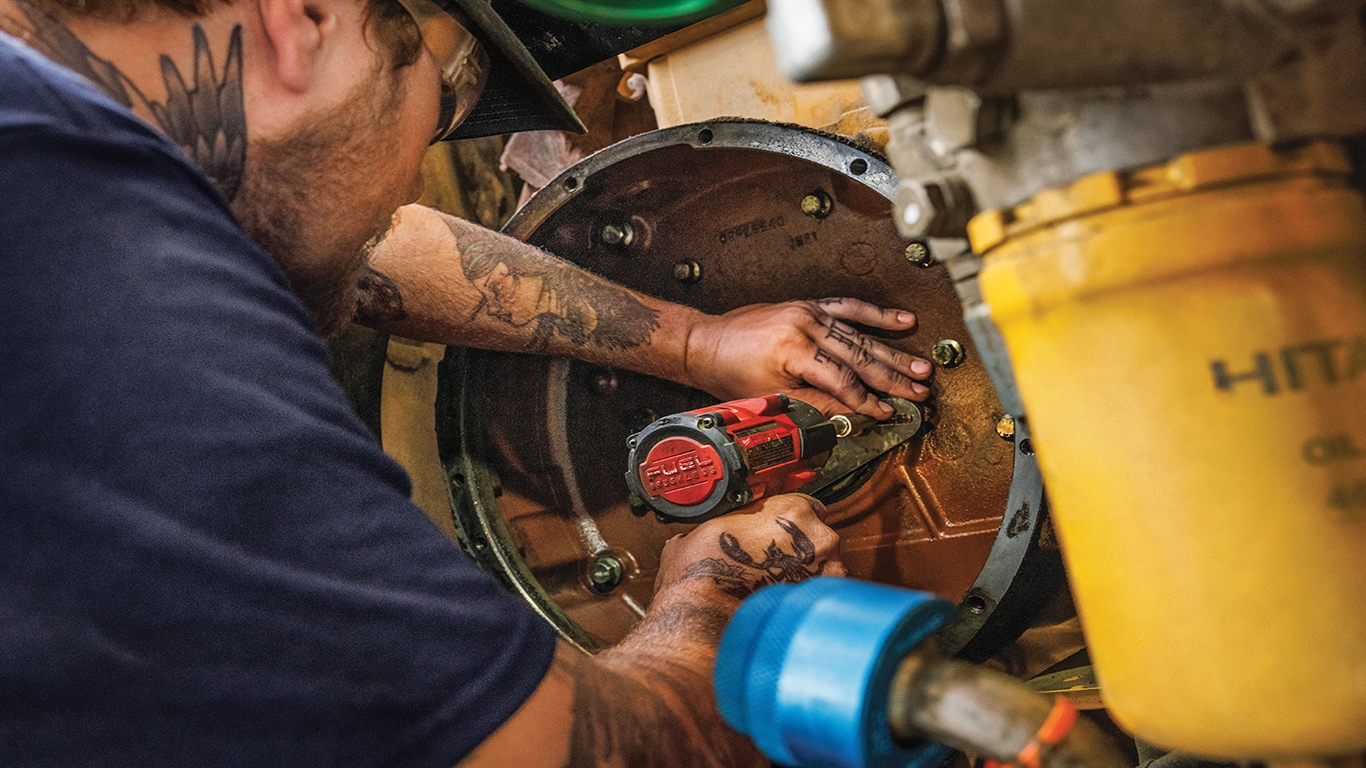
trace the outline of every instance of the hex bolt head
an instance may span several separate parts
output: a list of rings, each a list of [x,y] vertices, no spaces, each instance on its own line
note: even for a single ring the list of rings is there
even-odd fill
[[[673,276],[676,281],[686,284],[694,284],[700,281],[702,274],[702,266],[695,260],[689,259],[675,264],[673,268]]]
[[[803,196],[800,205],[801,211],[807,216],[818,219],[822,219],[826,217],[832,212],[834,204],[829,195],[820,189]]]
[[[996,427],[997,434],[1004,440],[1013,441],[1015,436],[1015,422],[1013,417],[1007,415],[998,420]]]
[[[907,239],[918,240],[927,237],[966,237],[966,223],[976,211],[969,189],[961,179],[944,176],[931,179],[902,179],[898,186],[894,205],[896,212],[895,223],[900,234]]]
[[[617,224],[608,224],[603,227],[600,233],[600,240],[605,244],[613,246],[629,246],[634,238],[634,233],[630,224],[624,222]]]
[[[611,591],[621,584],[625,573],[624,565],[618,557],[610,554],[604,554],[597,557],[590,568],[589,579],[594,591],[601,593],[606,593]]]
[[[903,179],[899,185],[895,201],[898,229],[903,236],[914,239],[921,238],[928,235],[942,207],[942,195],[938,186],[932,182],[925,182]]]
[[[914,242],[906,246],[905,251],[905,257],[908,262],[913,265],[922,268],[927,268],[933,266],[935,262],[933,257],[929,249],[924,243],[918,242]]]
[[[958,341],[953,339],[945,339],[936,343],[931,352],[931,357],[934,363],[943,368],[953,368],[961,364],[966,359],[966,351]]]

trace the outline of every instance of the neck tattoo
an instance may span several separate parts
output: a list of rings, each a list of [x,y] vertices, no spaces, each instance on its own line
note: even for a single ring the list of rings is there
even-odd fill
[[[81,75],[122,105],[150,116],[160,129],[210,178],[226,200],[232,202],[240,184],[246,156],[246,125],[242,89],[242,42],[240,25],[234,27],[229,38],[227,54],[221,69],[216,68],[209,42],[201,24],[193,24],[194,66],[192,78],[188,82],[169,55],[160,55],[160,68],[167,94],[165,102],[152,101],[117,66],[93,53],[58,17],[26,0],[12,0],[24,18],[18,18],[0,12],[0,29],[16,37],[51,60]]]

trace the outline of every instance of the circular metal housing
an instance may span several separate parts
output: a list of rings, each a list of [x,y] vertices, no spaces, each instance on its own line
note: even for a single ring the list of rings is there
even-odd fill
[[[571,167],[534,196],[508,224],[504,231],[635,290],[717,314],[753,303],[844,296],[916,312],[917,331],[881,340],[902,351],[928,358],[936,339],[958,338],[969,353],[959,367],[934,373],[924,428],[912,439],[821,491],[851,576],[933,592],[962,606],[940,635],[946,651],[983,659],[1014,637],[1060,580],[1034,459],[996,435],[996,424],[1005,414],[985,369],[991,358],[972,346],[952,279],[943,265],[913,266],[890,215],[898,180],[882,158],[837,137],[806,129],[755,121],[720,120],[645,133],[608,148]],[[650,601],[663,543],[689,527],[636,516],[621,474],[629,437],[660,418],[717,403],[705,393],[632,372],[541,356],[452,349],[441,364],[436,429],[452,492],[457,527],[469,553],[547,616],[566,638],[588,649],[605,647],[627,635]],[[620,584],[608,594],[593,591],[582,576],[608,550],[630,563]],[[802,214],[799,197],[817,189],[831,199],[830,213],[820,220]],[[602,241],[604,226],[630,220],[634,236],[628,250]],[[677,264],[689,264],[688,280],[676,280]]]

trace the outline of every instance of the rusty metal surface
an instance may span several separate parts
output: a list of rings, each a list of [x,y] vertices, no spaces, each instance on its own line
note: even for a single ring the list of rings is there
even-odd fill
[[[638,290],[715,313],[755,302],[844,295],[916,311],[918,331],[887,343],[927,358],[936,341],[956,338],[968,352],[964,364],[935,372],[929,427],[843,487],[844,497],[830,504],[830,522],[842,534],[844,555],[852,575],[935,592],[960,601],[981,572],[1001,523],[1011,485],[1014,445],[998,436],[995,424],[1004,415],[964,323],[951,280],[942,265],[914,266],[889,217],[895,180],[881,160],[831,138],[768,124],[735,122],[671,129],[624,142],[582,162],[540,193],[510,223],[506,231]],[[462,444],[493,487],[479,513],[499,517],[488,530],[519,556],[535,587],[580,629],[585,646],[610,644],[632,628],[649,600],[663,542],[687,528],[634,517],[628,509],[623,477],[626,438],[657,417],[716,402],[703,393],[629,372],[529,355],[473,352],[451,359],[444,379],[461,376],[461,387],[443,380],[445,409],[463,409]],[[591,565],[606,552],[626,564],[623,584],[604,595],[592,589]],[[800,201],[818,190],[831,198],[834,207],[823,219],[803,214]],[[603,243],[602,228],[626,222],[634,232],[629,246]],[[692,260],[702,268],[696,283],[675,280],[675,264]]]

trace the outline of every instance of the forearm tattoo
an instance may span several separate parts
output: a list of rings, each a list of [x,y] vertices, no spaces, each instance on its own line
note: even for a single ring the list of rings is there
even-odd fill
[[[530,349],[541,350],[558,338],[577,346],[595,345],[607,349],[626,349],[648,344],[659,325],[659,312],[642,303],[628,291],[568,264],[556,264],[549,255],[538,256],[499,240],[464,229],[458,221],[448,223],[459,244],[461,266],[465,276],[482,296],[472,316],[483,314],[514,327],[531,329]]]
[[[693,563],[684,572],[681,580],[708,579],[726,594],[743,600],[762,586],[779,583],[797,583],[823,573],[829,561],[816,562],[816,550],[814,544],[799,526],[784,518],[778,518],[776,522],[790,537],[791,551],[786,551],[773,539],[764,551],[762,559],[757,559],[743,548],[732,534],[724,533],[720,534],[719,545],[726,558],[707,558]]]
[[[149,99],[115,64],[94,54],[76,35],[55,16],[25,0],[13,0],[25,19],[0,14],[0,29],[20,39],[46,57],[75,71],[128,109],[143,109],[212,181],[226,201],[232,202],[240,185],[247,148],[247,132],[242,89],[242,26],[233,27],[221,69],[217,69],[205,32],[199,24],[193,24],[194,74],[188,83],[174,61],[164,53],[160,57],[160,70],[168,93],[165,103]]]
[[[587,656],[565,655],[558,658],[556,664],[573,678],[574,686],[568,768],[608,765],[636,768],[667,768],[680,765],[745,766],[758,763],[757,753],[742,739],[733,733],[718,733],[719,719],[716,714],[709,677],[685,666],[658,659],[634,661],[631,675],[615,673]]]
[[[358,281],[357,290],[357,320],[369,322],[393,322],[406,318],[402,294],[392,279],[373,268],[367,268]]]

